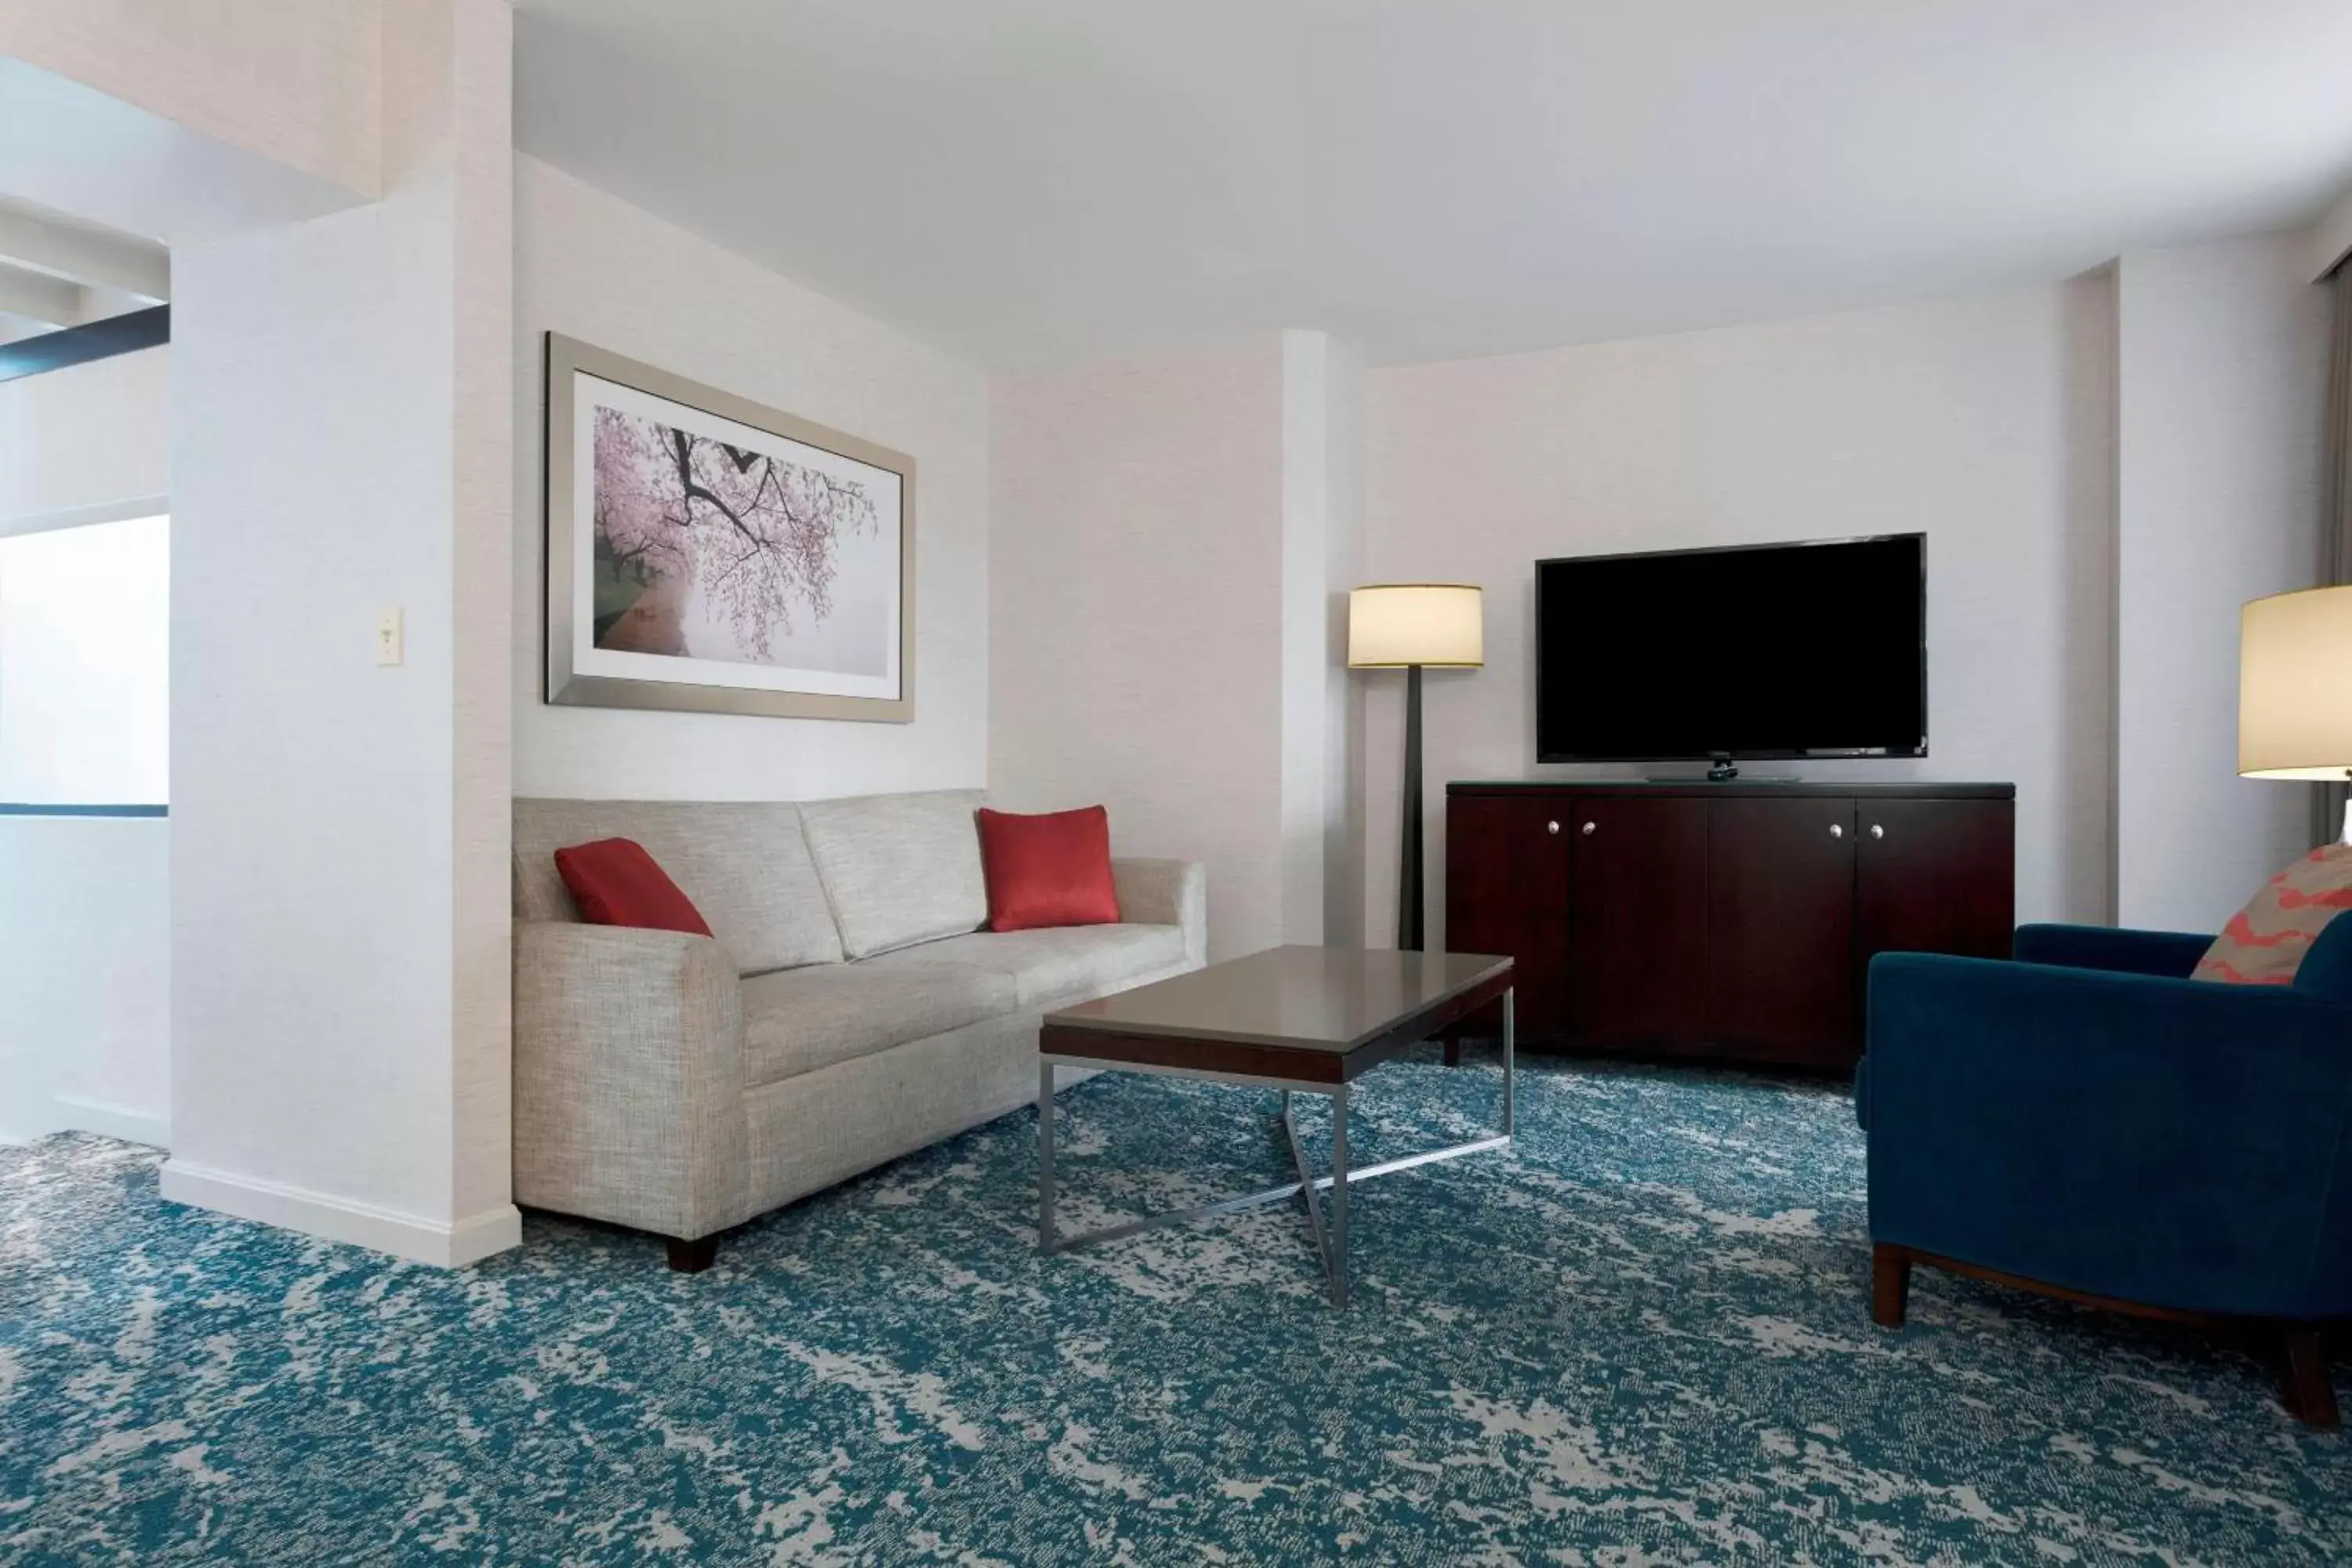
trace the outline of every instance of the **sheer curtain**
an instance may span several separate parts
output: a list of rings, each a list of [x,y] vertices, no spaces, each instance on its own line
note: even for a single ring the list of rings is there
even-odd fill
[[[2334,299],[2323,494],[2323,584],[2352,584],[2352,260],[2339,267],[2328,281]],[[2336,840],[2343,831],[2347,788],[2344,784],[2326,784],[2315,790],[2314,826],[2315,842],[2323,845]]]

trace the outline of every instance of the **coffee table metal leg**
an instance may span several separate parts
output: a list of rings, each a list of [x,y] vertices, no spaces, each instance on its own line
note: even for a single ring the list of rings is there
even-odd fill
[[[1307,1167],[1303,1148],[1296,1130],[1290,1090],[1285,1089],[1282,1094],[1281,1124],[1299,1178],[1299,1195],[1304,1204],[1311,1237],[1318,1262],[1325,1270],[1328,1287],[1333,1278],[1333,1256],[1316,1194],[1317,1184]]]
[[[1349,1284],[1349,1193],[1348,1131],[1349,1100],[1348,1086],[1343,1083],[1332,1092],[1333,1142],[1331,1283],[1334,1308],[1344,1309],[1348,1304]]]
[[[1502,1131],[1507,1137],[1515,1133],[1515,987],[1505,990],[1503,997],[1503,1104]]]
[[[1050,1059],[1040,1063],[1038,1110],[1039,1148],[1039,1201],[1038,1251],[1049,1255],[1055,1251],[1056,1239],[1054,1150],[1055,1128],[1055,1065]]]

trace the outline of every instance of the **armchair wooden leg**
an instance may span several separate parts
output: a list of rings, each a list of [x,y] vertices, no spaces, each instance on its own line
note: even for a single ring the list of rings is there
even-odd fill
[[[1900,1247],[1884,1243],[1873,1245],[1873,1320],[1878,1326],[1899,1329],[1906,1321],[1912,1260],[1907,1251]]]
[[[1460,1065],[1461,1056],[1461,1045],[1458,1037],[1450,1036],[1444,1039],[1443,1060],[1447,1067],[1454,1067]]]
[[[2332,1384],[2327,1353],[2322,1331],[2316,1327],[2290,1328],[2286,1335],[2286,1373],[2283,1394],[2288,1411],[2309,1426],[2334,1430],[2339,1424],[2339,1413]]]
[[[668,1268],[673,1271],[689,1273],[704,1271],[711,1267],[715,1259],[718,1237],[714,1234],[692,1239],[667,1238]]]

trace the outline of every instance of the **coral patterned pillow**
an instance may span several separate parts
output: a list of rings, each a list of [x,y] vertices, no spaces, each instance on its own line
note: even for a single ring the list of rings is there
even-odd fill
[[[2306,952],[2329,920],[2352,906],[2352,844],[2326,846],[2270,879],[2254,899],[2230,921],[2197,965],[2191,979],[2241,984],[2283,985],[2291,984]]]

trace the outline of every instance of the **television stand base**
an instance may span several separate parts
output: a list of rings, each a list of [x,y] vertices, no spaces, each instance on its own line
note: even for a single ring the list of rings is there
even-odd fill
[[[1783,785],[1805,783],[1799,775],[1742,773],[1736,766],[1718,764],[1717,769],[1711,769],[1703,780],[1687,773],[1647,774],[1640,782],[1648,784],[1691,784],[1701,782],[1726,783],[1761,785]]]
[[[1710,782],[1726,782],[1738,778],[1739,771],[1736,763],[1728,756],[1713,760],[1706,776]]]

